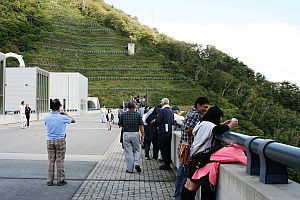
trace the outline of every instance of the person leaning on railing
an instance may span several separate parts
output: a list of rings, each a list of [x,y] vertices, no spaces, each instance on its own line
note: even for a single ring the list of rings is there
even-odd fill
[[[215,135],[223,133],[231,129],[236,127],[238,125],[238,121],[236,119],[228,120],[221,124],[222,118],[224,114],[222,110],[217,106],[215,106],[208,109],[208,111],[204,114],[202,122],[198,122],[193,130],[194,138],[193,144],[191,146],[190,155],[191,157],[209,148],[214,145],[215,141]],[[191,167],[189,162],[187,173],[186,174],[188,179],[186,183],[183,187],[181,193],[181,200],[190,200],[194,199],[197,191],[201,184],[201,200],[215,200],[215,193],[212,189],[209,181],[208,174],[202,178],[198,180],[192,179],[193,175],[197,168]]]

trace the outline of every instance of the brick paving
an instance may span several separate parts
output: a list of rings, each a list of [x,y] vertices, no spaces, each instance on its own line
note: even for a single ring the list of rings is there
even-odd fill
[[[141,161],[142,172],[137,174],[136,170],[133,174],[126,173],[126,167],[122,148],[117,137],[105,154],[103,159],[100,160],[84,182],[82,184],[73,197],[73,199],[113,199],[172,199],[175,186],[175,173],[172,171],[157,170],[161,163],[155,160],[145,160],[143,155]]]

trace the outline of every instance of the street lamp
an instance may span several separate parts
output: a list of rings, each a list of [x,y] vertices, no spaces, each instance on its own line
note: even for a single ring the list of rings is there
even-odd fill
[[[5,79],[6,75],[5,77],[6,69],[6,55],[0,52],[0,114],[5,114],[5,85],[6,77]]]

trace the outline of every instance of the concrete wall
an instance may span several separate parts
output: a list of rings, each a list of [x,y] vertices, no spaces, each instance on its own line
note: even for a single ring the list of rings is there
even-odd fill
[[[216,199],[219,200],[300,200],[300,184],[294,182],[289,180],[289,184],[264,184],[260,182],[258,176],[251,176],[246,174],[246,166],[239,164],[221,164],[219,168],[218,182],[216,190]],[[172,138],[172,159],[174,166],[178,167],[177,148],[180,141],[180,131],[175,131]],[[198,191],[196,198],[198,200],[200,200],[200,192]]]
[[[19,110],[20,103],[23,99],[26,103],[28,103],[32,110],[36,110],[36,68],[6,68],[6,76],[5,99],[5,110],[8,111],[14,111]]]
[[[0,115],[0,125],[9,124],[15,123],[19,123],[20,121],[20,115],[18,114],[8,114],[6,115]],[[37,115],[35,114],[31,114],[30,119],[30,121],[36,121],[37,119]]]
[[[13,124],[15,124],[20,122],[20,115],[18,114],[9,114],[5,115],[0,115],[0,125]],[[38,115],[34,113],[32,113],[30,117],[30,121],[39,121],[43,120],[46,115],[50,113],[41,113]],[[88,114],[99,114],[100,117],[100,112],[99,110],[95,110],[93,111],[89,111],[85,113]],[[71,116],[77,116],[81,113],[77,112],[69,112],[68,114]]]
[[[88,86],[88,79],[79,73],[50,73],[50,92],[49,96],[51,100],[57,98],[62,102],[60,103],[64,104],[64,98],[65,100],[65,109],[76,109],[79,113],[83,112],[83,113],[87,111]]]
[[[246,167],[242,165],[238,164],[222,164],[219,168],[219,172],[218,183],[216,192],[218,200],[231,200],[235,199],[250,200],[300,200],[300,184],[294,182],[289,180],[289,184],[264,184],[260,182],[258,176],[251,176],[246,174]]]

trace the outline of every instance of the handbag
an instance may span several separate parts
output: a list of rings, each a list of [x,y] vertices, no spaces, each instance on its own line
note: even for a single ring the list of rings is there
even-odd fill
[[[191,179],[197,169],[204,167],[207,164],[211,162],[210,160],[210,156],[217,151],[223,147],[223,145],[214,145],[210,147],[209,147],[202,151],[197,153],[201,147],[205,144],[207,140],[204,143],[199,146],[190,158],[188,165],[186,169],[186,176]]]
[[[185,165],[188,165],[190,158],[190,144],[187,142],[183,142],[179,144],[178,149],[178,158],[180,162],[181,163]]]

